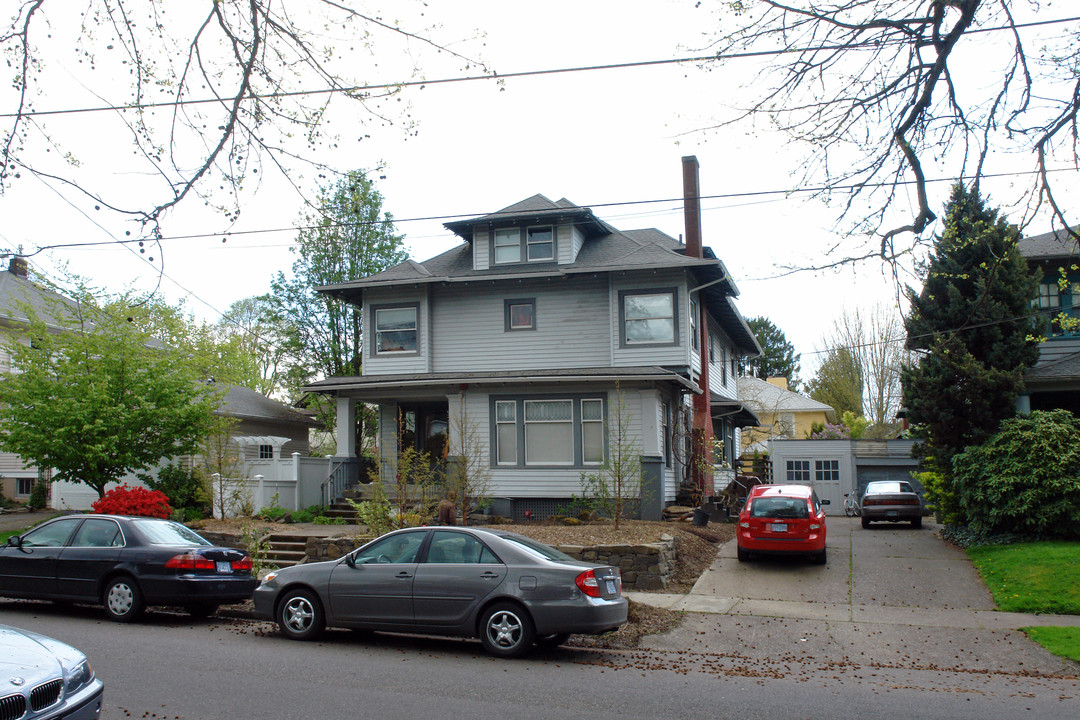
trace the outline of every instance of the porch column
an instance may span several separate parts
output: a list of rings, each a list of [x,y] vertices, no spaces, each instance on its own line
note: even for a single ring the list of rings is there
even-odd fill
[[[337,420],[336,425],[337,457],[356,457],[356,442],[355,433],[356,411],[354,399],[340,396],[336,398]]]

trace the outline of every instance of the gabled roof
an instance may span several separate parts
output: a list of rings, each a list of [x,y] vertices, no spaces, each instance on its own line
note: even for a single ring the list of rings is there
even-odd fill
[[[9,324],[25,324],[28,320],[26,310],[28,306],[39,319],[51,319],[58,313],[73,316],[77,306],[74,301],[37,284],[26,277],[8,271],[0,270],[0,323]]]
[[[1030,260],[1076,258],[1078,254],[1077,240],[1063,229],[1028,237],[1022,237],[1018,244],[1022,255]],[[1080,225],[1074,229],[1080,231]]]
[[[795,392],[777,386],[753,376],[743,376],[738,379],[738,388],[739,400],[746,405],[752,407],[757,414],[784,412],[823,412],[831,423],[835,421],[835,412],[832,407]]]

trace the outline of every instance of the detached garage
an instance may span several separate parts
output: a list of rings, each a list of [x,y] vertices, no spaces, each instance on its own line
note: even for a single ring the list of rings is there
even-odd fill
[[[868,482],[882,480],[908,480],[921,492],[923,488],[911,474],[917,470],[917,460],[911,456],[913,440],[804,440],[774,439],[769,443],[774,482],[778,484],[802,484],[814,486],[820,498],[832,501],[826,509],[829,515],[842,515],[844,493],[860,493]]]

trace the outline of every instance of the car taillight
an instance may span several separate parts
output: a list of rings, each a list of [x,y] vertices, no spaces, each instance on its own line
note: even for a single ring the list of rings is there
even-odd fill
[[[213,561],[201,555],[194,553],[183,553],[172,557],[165,563],[165,567],[170,569],[187,570],[214,570],[216,566]]]
[[[251,571],[253,567],[252,559],[248,556],[245,556],[241,559],[232,561],[232,569],[235,571]]]
[[[575,583],[581,592],[588,596],[598,598],[602,597],[598,580],[593,570],[587,570],[578,575],[575,579]]]

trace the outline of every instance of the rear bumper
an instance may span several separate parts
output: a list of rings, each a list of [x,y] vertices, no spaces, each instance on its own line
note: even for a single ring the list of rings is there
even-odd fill
[[[186,575],[171,577],[140,577],[140,584],[148,604],[157,605],[181,605],[199,603],[212,603],[223,604],[241,602],[250,599],[259,581],[253,577],[236,577]]]
[[[554,601],[545,603],[530,603],[528,607],[538,635],[545,635],[563,633],[586,634],[597,634],[616,629],[627,622],[628,602],[624,597],[607,600],[591,598],[581,595],[578,599]]]
[[[755,537],[747,530],[739,528],[737,535],[737,544],[739,548],[757,553],[782,554],[797,554],[823,551],[826,546],[826,532],[811,532],[807,538],[791,539],[782,539]]]
[[[861,516],[867,520],[876,521],[907,521],[923,517],[923,512],[921,506],[903,505],[901,506],[865,506],[861,508]]]

